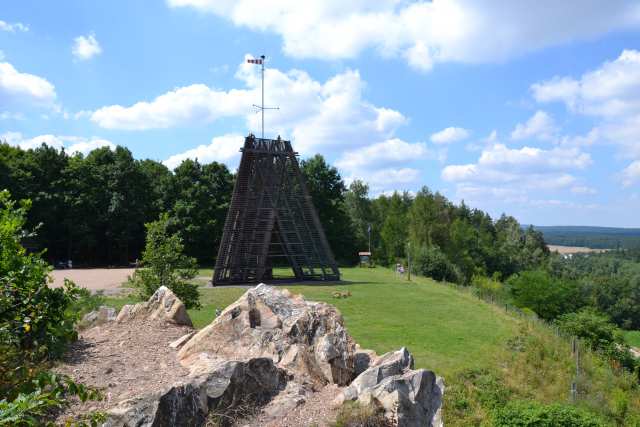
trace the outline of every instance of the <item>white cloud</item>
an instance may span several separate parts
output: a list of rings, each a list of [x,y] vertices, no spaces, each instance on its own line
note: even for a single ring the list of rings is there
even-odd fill
[[[221,1],[213,0],[167,0],[169,7],[189,7],[226,18],[236,25],[259,31],[276,33],[282,37],[284,53],[301,58],[339,59],[352,58],[366,50],[373,49],[384,57],[404,57],[409,65],[420,70],[428,70],[437,62],[453,61],[473,63],[499,61],[534,50],[579,40],[592,39],[612,31],[636,28],[640,22],[640,7],[636,2],[588,0],[502,2],[467,0],[435,0],[430,2],[386,0],[372,2],[364,1],[312,0],[301,2],[286,0],[259,1],[254,0]]]
[[[265,121],[267,135],[273,137],[279,134],[294,141],[297,150],[304,154],[311,154],[321,146],[326,149],[359,146],[384,141],[392,137],[396,129],[407,121],[398,111],[373,105],[363,99],[364,83],[358,71],[348,70],[334,76],[324,83],[314,80],[305,72],[298,70],[282,71],[275,69],[267,69],[265,83],[268,105],[278,106],[280,110],[267,112]],[[202,84],[198,84],[177,88],[150,101],[142,101],[130,106],[115,105],[103,107],[91,113],[91,120],[104,128],[136,130],[182,126],[197,123],[208,123],[224,117],[240,117],[245,119],[249,128],[256,132],[260,129],[260,117],[250,107],[260,99],[260,76],[258,67],[244,63],[239,66],[236,76],[245,87],[226,91],[214,89]]]
[[[423,158],[429,153],[425,143],[408,143],[397,138],[374,144],[358,149],[345,152],[336,162],[336,166],[350,171],[367,167],[368,168],[382,164],[399,163],[406,163]]]
[[[80,153],[85,155],[97,148],[104,147],[108,147],[113,150],[117,146],[110,141],[97,137],[87,138],[75,136],[60,136],[49,134],[41,135],[31,138],[26,138],[19,132],[6,132],[0,136],[0,140],[19,147],[26,150],[40,147],[43,143],[51,147],[58,149],[64,148],[69,154]]]
[[[530,194],[558,191],[576,186],[576,177],[570,172],[587,168],[592,162],[590,155],[581,151],[575,147],[558,147],[547,150],[531,147],[512,149],[503,144],[497,143],[491,146],[484,148],[477,162],[468,164],[450,165],[443,168],[441,175],[442,181],[454,183],[456,187],[456,196],[460,199],[477,202],[481,204],[485,202],[484,197],[501,198],[501,202],[526,203],[532,199]]]
[[[547,81],[534,84],[531,88],[534,98],[539,102],[563,102],[570,112],[595,117],[598,121],[586,136],[565,137],[560,141],[563,145],[586,146],[601,142],[617,146],[621,157],[628,158],[636,161],[640,160],[640,50],[624,50],[615,60],[605,62],[599,67],[585,73],[578,78],[567,76],[557,76]],[[627,186],[634,181],[635,162],[621,172],[622,183]]]
[[[55,87],[44,78],[32,74],[22,73],[15,69],[12,64],[5,62],[0,62],[0,103],[5,105],[12,104],[33,104],[43,106],[53,106],[56,96]]]
[[[444,129],[431,135],[430,138],[431,141],[436,144],[447,144],[460,141],[465,139],[469,137],[470,133],[469,131],[463,128],[457,127],[448,127]]]
[[[79,60],[87,60],[101,53],[102,49],[94,34],[90,34],[86,36],[79,36],[74,39],[74,44],[72,48],[72,52],[75,57]]]
[[[627,187],[632,185],[637,182],[640,182],[640,160],[636,160],[627,166],[622,172],[622,181],[624,186]]]
[[[624,115],[640,113],[640,51],[634,50],[624,50],[616,60],[606,62],[598,69],[585,73],[578,80],[571,77],[555,77],[548,81],[534,84],[531,88],[534,98],[539,102],[547,102],[560,101],[565,103],[570,110],[579,113],[603,117],[614,117]]]
[[[518,140],[532,138],[536,138],[542,140],[552,140],[556,135],[558,130],[552,117],[546,112],[539,110],[533,116],[528,119],[526,123],[518,123],[511,134],[511,139]]]
[[[129,107],[114,105],[100,108],[91,114],[91,119],[103,128],[112,129],[141,130],[173,127],[198,122],[210,122],[218,118],[246,113],[254,99],[247,93],[217,91],[202,84],[195,84],[189,86],[178,88],[157,97],[149,102],[145,101],[139,102]]]
[[[177,167],[184,159],[193,159],[205,164],[210,163],[215,161],[227,164],[232,169],[236,167],[240,154],[239,150],[243,146],[244,138],[242,135],[234,134],[229,134],[212,138],[210,145],[201,145],[195,148],[186,151],[182,153],[171,156],[163,162],[168,168],[173,169]]]
[[[0,31],[10,32],[14,33],[15,32],[25,32],[29,31],[29,27],[28,26],[24,24],[19,22],[13,23],[9,23],[5,21],[1,20],[0,21]]]

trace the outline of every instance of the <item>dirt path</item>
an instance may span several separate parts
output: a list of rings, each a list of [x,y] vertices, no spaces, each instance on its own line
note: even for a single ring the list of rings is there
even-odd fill
[[[93,292],[102,291],[107,295],[112,295],[124,291],[120,286],[126,281],[128,276],[133,274],[134,268],[115,268],[111,269],[75,269],[53,270],[51,275],[55,281],[50,286],[57,287],[63,286],[65,277],[77,284],[78,286],[86,288]]]

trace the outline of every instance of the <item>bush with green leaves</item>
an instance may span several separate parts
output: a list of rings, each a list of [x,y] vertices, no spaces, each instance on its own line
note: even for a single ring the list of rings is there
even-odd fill
[[[170,217],[165,213],[156,221],[145,224],[147,230],[146,243],[143,255],[141,268],[137,269],[129,279],[129,285],[138,289],[140,298],[147,300],[160,286],[165,286],[172,290],[187,308],[200,308],[198,285],[187,282],[197,275],[197,264],[196,259],[184,255],[184,246],[178,233],[171,234],[168,230],[170,226]]]
[[[507,296],[503,283],[499,279],[499,274],[495,273],[493,277],[489,277],[479,274],[472,275],[471,284],[478,296],[485,298],[492,298],[498,300],[504,300]]]
[[[585,342],[591,349],[604,355],[604,356],[616,361],[626,368],[632,371],[637,368],[639,364],[631,354],[629,348],[625,342],[622,332],[608,317],[592,308],[586,308],[578,312],[565,314],[561,316],[556,320],[556,324],[560,330],[568,335],[577,337]]]
[[[30,236],[24,229],[30,202],[25,200],[19,204],[11,200],[8,191],[1,191],[0,199],[0,425],[20,426],[25,425],[43,425],[42,418],[67,404],[69,396],[74,395],[83,400],[97,398],[96,392],[73,381],[69,378],[57,376],[47,371],[51,360],[62,356],[68,343],[78,338],[74,327],[80,312],[74,307],[81,293],[80,289],[71,282],[66,280],[62,288],[48,287],[50,268],[37,253],[28,253],[21,243],[23,239]]]
[[[545,320],[552,320],[561,315],[579,310],[585,303],[582,291],[576,282],[566,279],[551,276],[546,270],[527,270],[510,277],[506,282],[514,303],[517,307],[531,309],[541,318]]]
[[[7,396],[15,386],[28,380],[30,371],[42,362],[60,357],[69,342],[75,340],[77,336],[74,326],[79,314],[70,309],[79,296],[79,288],[70,281],[65,281],[63,288],[48,287],[50,267],[44,262],[39,254],[28,253],[21,243],[22,239],[29,236],[24,227],[30,202],[24,201],[19,204],[11,200],[8,192],[2,191],[0,197],[0,363],[0,397]]]
[[[56,412],[68,406],[70,397],[75,396],[81,403],[90,400],[98,400],[103,397],[98,390],[75,382],[69,377],[48,372],[42,371],[30,381],[30,391],[19,393],[13,400],[0,399],[0,426],[6,426],[19,427],[49,425],[43,421],[52,417]],[[77,427],[101,425],[107,418],[102,412],[94,412],[73,420],[67,425],[73,425]]]
[[[602,427],[607,424],[602,422],[599,418],[590,413],[571,405],[563,404],[555,404],[547,405],[531,401],[514,401],[507,404],[503,407],[499,408],[494,412],[493,423],[494,427]]]
[[[454,283],[461,283],[465,280],[458,267],[450,261],[446,255],[437,247],[433,246],[422,246],[415,252],[412,262],[412,269],[414,273],[441,281],[446,281]]]

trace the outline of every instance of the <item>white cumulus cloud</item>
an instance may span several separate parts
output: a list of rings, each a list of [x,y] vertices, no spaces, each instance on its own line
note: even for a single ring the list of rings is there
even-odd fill
[[[163,162],[168,168],[173,169],[180,165],[182,161],[188,159],[196,160],[204,164],[214,162],[214,161],[224,163],[232,169],[237,165],[237,161],[240,156],[240,149],[243,145],[244,141],[244,136],[237,134],[229,134],[212,138],[211,143],[207,145],[201,145],[197,147],[175,155],[171,156]]]
[[[90,34],[86,36],[79,36],[74,39],[74,43],[72,48],[72,52],[75,58],[79,60],[87,60],[93,57],[102,53],[102,49],[94,34]]]
[[[7,62],[0,62],[0,104],[9,105],[18,104],[22,105],[27,104],[33,104],[41,106],[53,106],[56,97],[55,86],[44,78],[32,74],[21,72],[15,69],[13,65]]]
[[[465,139],[469,137],[470,133],[469,131],[463,128],[457,127],[448,127],[444,129],[431,135],[430,138],[431,141],[436,144],[447,144],[460,141]]]
[[[19,132],[7,132],[0,135],[0,141],[5,141],[10,144],[26,150],[37,148],[44,144],[57,149],[63,149],[70,154],[79,153],[85,155],[97,148],[104,147],[108,147],[112,150],[116,148],[115,144],[108,140],[96,137],[87,138],[75,136],[45,134],[30,138],[26,138]]]
[[[373,50],[383,57],[404,57],[409,65],[420,70],[429,70],[435,63],[449,61],[473,63],[499,61],[534,50],[579,40],[594,38],[612,31],[636,28],[640,22],[640,5],[635,2],[616,0],[605,2],[598,0],[539,1],[535,0],[510,1],[470,0],[399,1],[395,0],[365,1],[313,0],[298,2],[287,0],[245,0],[229,1],[207,0],[166,0],[170,7],[188,7],[225,18],[235,25],[258,31],[275,33],[282,37],[284,53],[301,58],[339,59],[352,58],[366,50]]]
[[[384,141],[391,138],[398,127],[406,123],[406,118],[398,111],[374,105],[362,98],[365,84],[357,70],[347,70],[332,77],[324,82],[316,81],[303,71],[293,70],[286,72],[275,69],[266,69],[265,85],[268,105],[278,106],[279,110],[266,112],[265,129],[268,137],[282,136],[293,140],[297,150],[304,154],[311,154],[321,146],[327,149],[360,146]],[[238,68],[236,76],[242,83],[241,87],[225,91],[211,88],[203,84],[198,84],[177,88],[148,101],[141,101],[130,106],[114,105],[102,107],[90,114],[91,120],[103,128],[136,130],[166,128],[190,125],[196,123],[209,123],[224,117],[243,117],[249,129],[257,133],[260,129],[260,117],[250,106],[260,100],[260,76],[258,67],[243,63]]]
[[[528,203],[532,200],[531,194],[563,190],[576,185],[577,178],[573,175],[574,171],[584,170],[593,162],[589,154],[581,151],[576,147],[557,147],[547,150],[535,147],[509,148],[504,144],[496,143],[483,149],[476,163],[447,165],[441,172],[441,180],[455,184],[457,197],[482,204],[486,202],[482,197],[489,197],[501,200],[501,204],[507,201],[522,203]]]
[[[518,140],[531,138],[535,138],[543,140],[552,140],[556,135],[558,130],[552,117],[546,112],[539,110],[532,117],[528,119],[526,123],[518,123],[511,134],[511,139]]]
[[[569,76],[557,76],[545,81],[534,84],[531,88],[534,99],[540,103],[561,102],[565,104],[569,112],[593,117],[597,120],[596,125],[586,136],[566,137],[561,140],[562,145],[588,146],[597,143],[606,143],[619,147],[620,156],[634,161],[627,168],[621,171],[622,183],[627,186],[635,180],[634,176],[636,161],[640,161],[640,50],[626,49],[617,58],[605,62],[600,66],[577,77]]]

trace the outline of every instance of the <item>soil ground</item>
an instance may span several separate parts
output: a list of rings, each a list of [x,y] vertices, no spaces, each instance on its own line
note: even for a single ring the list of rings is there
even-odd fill
[[[135,269],[131,268],[117,268],[109,269],[103,268],[101,269],[70,269],[54,270],[50,273],[54,281],[50,286],[57,287],[62,287],[65,278],[69,279],[81,287],[86,288],[93,292],[102,291],[106,295],[115,295],[123,292],[122,284],[126,282],[129,275],[133,274]]]
[[[178,382],[188,374],[188,370],[182,367],[176,359],[176,350],[169,347],[169,343],[191,331],[191,328],[155,322],[134,322],[128,323],[119,323],[111,322],[82,331],[79,340],[72,345],[62,363],[54,368],[58,372],[68,375],[83,384],[101,389],[104,396],[103,401],[90,401],[83,404],[77,402],[62,414],[59,420],[74,418],[75,415],[98,410],[103,411],[113,407],[120,401],[158,391]]]

